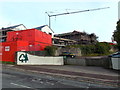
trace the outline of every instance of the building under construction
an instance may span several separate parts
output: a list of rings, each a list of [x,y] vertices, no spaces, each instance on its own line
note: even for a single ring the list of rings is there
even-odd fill
[[[97,38],[98,38],[94,33],[90,34],[85,33],[87,32],[81,32],[73,30],[75,31],[66,33],[59,34],[55,34],[54,37],[62,38],[66,39],[71,40],[72,43],[70,44],[70,43],[67,45],[72,45],[75,44],[73,45],[78,44],[83,44],[81,45],[85,44],[83,45],[90,44],[95,44],[97,42]],[[58,40],[56,40],[55,39],[54,44],[60,44],[62,43]],[[64,43],[65,43],[65,42],[64,41]]]
[[[85,32],[74,31],[72,32],[60,34],[53,35],[55,36],[51,39],[53,39],[53,45],[62,46],[68,45],[79,44],[85,44],[83,45],[88,44],[95,44],[97,42],[97,38],[98,38],[94,33],[90,34],[85,33]],[[64,15],[73,14],[85,12],[94,11],[98,10],[107,9],[111,7],[103,7],[105,8],[101,8],[91,9],[78,11],[70,12],[67,11],[66,13],[52,14],[51,16],[48,12],[44,12],[47,14],[49,18],[49,27],[51,27],[51,17],[54,17]]]

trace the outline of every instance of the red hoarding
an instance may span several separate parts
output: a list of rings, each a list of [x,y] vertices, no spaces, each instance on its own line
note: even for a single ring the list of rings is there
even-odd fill
[[[52,42],[51,35],[47,34],[46,33],[36,29],[29,29],[25,30],[17,31],[8,32],[7,37],[7,41],[27,41],[32,42],[30,41],[34,42],[36,41],[39,42],[48,44],[52,44]]]
[[[0,55],[1,58],[2,56],[2,61],[6,61],[13,62],[15,61],[15,52],[18,51],[28,51],[28,47],[25,46],[28,46],[28,42],[20,41],[17,41],[13,42],[3,42],[1,48],[0,52],[1,50]]]
[[[15,60],[15,52],[18,51],[43,51],[46,46],[48,46],[52,45],[52,42],[51,35],[47,34],[44,32],[40,31],[36,29],[28,29],[26,30],[16,31],[12,31],[7,33],[7,42],[3,42],[2,44],[2,48],[1,46],[0,49],[3,51],[1,52],[0,53],[0,58],[2,55],[2,61],[7,61],[14,62]]]

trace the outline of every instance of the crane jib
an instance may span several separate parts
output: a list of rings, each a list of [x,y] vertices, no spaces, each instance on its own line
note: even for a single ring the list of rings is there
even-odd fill
[[[93,9],[85,10],[72,12],[62,13],[61,14],[49,15],[49,17],[56,16],[64,15],[69,14],[80,13],[80,12],[93,11],[102,9],[106,9],[110,7],[104,7],[106,8],[101,8]]]
[[[52,15],[51,15],[46,12],[45,12],[49,17],[49,27],[52,28],[50,27],[51,25],[50,19],[51,20],[50,18],[54,16],[56,17],[57,16],[70,14],[81,13],[81,12],[94,11],[104,9],[111,8],[109,7],[105,7],[103,8],[99,8],[86,10],[79,11],[71,12],[63,13]]]

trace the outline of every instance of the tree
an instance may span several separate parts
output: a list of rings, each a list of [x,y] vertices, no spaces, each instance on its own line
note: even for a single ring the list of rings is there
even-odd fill
[[[118,50],[120,50],[120,19],[117,23],[116,29],[113,33],[113,37],[114,39],[117,43]]]

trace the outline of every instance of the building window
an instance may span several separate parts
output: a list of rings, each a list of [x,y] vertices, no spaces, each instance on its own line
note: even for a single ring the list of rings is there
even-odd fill
[[[52,33],[48,33],[51,35],[52,35]]]

